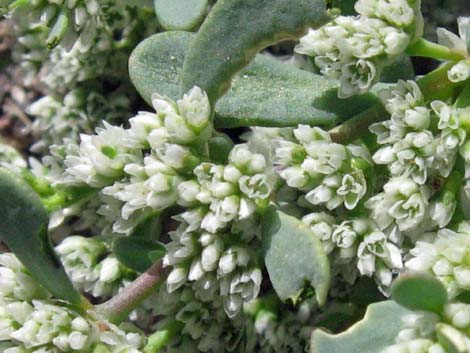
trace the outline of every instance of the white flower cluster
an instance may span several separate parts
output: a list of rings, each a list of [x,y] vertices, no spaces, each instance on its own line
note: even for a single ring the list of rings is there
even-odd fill
[[[399,333],[396,339],[396,344],[387,347],[379,353],[445,353],[446,351],[442,345],[438,343],[435,337],[435,329],[440,319],[439,316],[433,313],[425,312],[418,312],[408,315],[403,318],[404,327]]]
[[[149,4],[146,0],[130,2],[124,1],[83,1],[56,1],[43,0],[31,2],[14,2],[14,5],[23,5],[12,9],[11,14],[15,22],[20,39],[18,44],[14,50],[16,59],[20,62],[29,77],[39,74],[48,87],[56,91],[63,92],[65,87],[74,88],[78,82],[95,78],[99,75],[110,75],[119,79],[119,75],[126,73],[122,68],[126,66],[127,58],[132,46],[130,42],[136,39],[133,32],[140,31],[154,33],[156,28],[152,21],[143,21],[145,14],[144,7]],[[47,51],[46,45],[52,49],[51,53]],[[143,17],[135,16],[137,11]]]
[[[457,158],[466,140],[466,131],[461,127],[465,114],[465,110],[455,108],[442,101],[432,101],[428,107],[417,84],[412,81],[399,81],[396,86],[381,92],[381,97],[387,110],[391,115],[391,119],[384,122],[374,124],[369,128],[377,137],[377,142],[382,146],[372,157],[376,164],[386,165],[392,178],[383,186],[383,192],[368,200],[366,206],[371,209],[372,217],[381,229],[389,234],[395,233],[398,242],[403,236],[432,229],[436,225],[443,228],[450,221],[456,206],[455,195],[457,191],[454,184],[455,175],[451,175]],[[430,201],[433,191],[432,181],[437,178],[449,178],[449,184],[445,186],[439,196]],[[431,131],[431,125],[437,125],[437,134]],[[463,158],[469,158],[462,153]],[[454,190],[447,192],[449,188]]]
[[[130,103],[128,97],[118,92],[112,93],[106,97],[96,91],[86,91],[80,88],[72,90],[64,96],[63,100],[58,100],[51,96],[45,96],[36,101],[28,107],[28,114],[34,116],[35,120],[30,128],[33,134],[40,139],[30,148],[34,152],[44,152],[51,145],[58,144],[62,144],[64,138],[76,139],[80,133],[91,133],[96,125],[102,120],[110,123],[122,121],[125,118],[130,115],[129,109]]]
[[[420,1],[404,0],[389,1],[385,0],[358,0],[355,5],[355,9],[360,15],[356,17],[348,16],[340,16],[328,24],[316,30],[312,30],[300,40],[300,44],[295,48],[296,52],[314,57],[315,63],[325,77],[340,80],[339,98],[344,98],[367,92],[380,78],[381,73],[384,67],[394,62],[415,38],[421,36],[422,30],[422,20],[420,12]]]
[[[27,164],[25,160],[17,150],[7,144],[3,144],[0,139],[0,166],[9,169],[22,169],[27,168]]]
[[[85,352],[92,351],[98,345],[103,345],[111,353],[139,353],[143,342],[141,334],[132,332],[126,333],[116,326],[103,322],[99,324],[91,319],[80,315],[62,304],[51,299],[49,293],[38,285],[12,253],[2,253],[0,257],[0,290],[0,342],[4,342],[8,347],[2,352],[9,353],[52,353],[81,351]]]
[[[470,39],[470,17],[458,17],[458,28],[460,37],[449,31],[444,28],[438,28],[437,31],[438,43],[447,47],[456,53],[461,54],[463,59],[457,62],[448,72],[448,77],[451,82],[459,82],[467,80],[470,76],[470,47],[469,43]]]
[[[262,279],[261,271],[255,262],[256,256],[247,246],[247,239],[240,239],[241,234],[229,234],[188,231],[188,225],[182,224],[176,231],[171,233],[172,240],[167,246],[168,252],[163,261],[164,266],[172,266],[173,268],[167,279],[167,292],[172,293],[183,285],[188,284],[201,301],[212,301],[218,298],[222,298],[225,311],[230,318],[235,317],[240,311],[244,302],[248,302],[257,297],[259,292]]]
[[[70,236],[66,238],[55,248],[61,260],[68,275],[77,289],[94,297],[103,300],[109,298],[118,292],[120,287],[124,286],[126,281],[129,282],[135,278],[135,274],[120,264],[118,260],[112,255],[109,255],[109,251],[106,245],[103,241],[93,238],[86,238],[79,236]]]
[[[385,288],[390,286],[393,275],[399,272],[403,267],[402,256],[399,248],[382,233],[373,222],[365,218],[357,218],[344,221],[339,224],[335,224],[335,218],[323,212],[318,213],[310,213],[301,219],[321,241],[326,252],[330,258],[333,273],[341,275],[348,283],[354,283],[358,274],[374,278],[380,286]]]
[[[430,312],[420,311],[407,315],[403,319],[403,327],[396,338],[396,344],[387,347],[380,353],[413,353],[417,352],[428,353],[444,353],[448,352],[449,347],[446,340],[453,342],[452,347],[458,346],[459,351],[468,351],[470,348],[470,339],[468,336],[470,325],[470,305],[465,303],[456,302],[445,305],[441,316]]]
[[[202,163],[194,169],[195,179],[186,181],[178,185],[178,204],[188,209],[181,216],[189,225],[190,229],[200,229],[213,233],[229,227],[233,229],[250,227],[257,208],[268,206],[270,197],[273,190],[273,176],[270,175],[266,161],[263,155],[252,152],[247,144],[241,144],[234,147],[229,156],[227,165],[218,165],[210,163]]]
[[[253,322],[248,322],[247,328],[248,336],[247,351],[267,353],[301,352],[307,347],[313,327],[313,322],[316,305],[315,300],[311,298],[303,301],[295,311],[286,310],[280,303],[276,303],[276,307],[263,304],[265,297],[247,305],[245,311],[250,312],[251,307],[256,307],[253,314]],[[270,300],[268,295],[267,300]]]
[[[411,270],[428,272],[440,280],[445,286],[448,292],[450,298],[454,298],[463,291],[470,289],[470,267],[467,263],[467,259],[470,253],[470,237],[467,231],[455,232],[447,229],[443,229],[438,232],[437,237],[426,240],[418,241],[413,249],[410,250],[411,258],[405,263],[405,267]]]
[[[96,135],[80,135],[80,145],[69,142],[64,152],[65,174],[63,178],[58,178],[56,182],[71,185],[87,185],[98,190],[105,204],[97,211],[115,221],[113,231],[119,233],[127,233],[147,214],[159,211],[177,203],[178,197],[178,185],[183,181],[190,178],[194,169],[199,163],[201,156],[199,151],[202,144],[209,138],[212,131],[210,120],[210,105],[206,95],[197,86],[176,103],[164,97],[155,96],[153,100],[157,113],[142,112],[130,120],[130,129],[125,129],[104,123],[104,128],[97,129]]]
[[[129,285],[137,278],[137,273],[122,265],[112,253],[109,247],[110,241],[106,242],[105,239],[100,239],[95,237],[87,238],[79,236],[67,236],[55,249],[64,267],[66,272],[77,289],[88,296],[92,297],[95,301],[102,302],[112,297]],[[129,314],[130,321],[141,327],[149,328],[149,325],[152,320],[154,300],[156,296],[151,296]]]
[[[214,353],[234,351],[239,346],[243,345],[245,340],[241,338],[240,333],[244,332],[245,321],[243,317],[239,315],[228,320],[224,310],[222,300],[219,296],[206,300],[199,298],[195,292],[189,287],[183,287],[169,294],[166,287],[162,286],[159,291],[155,309],[157,314],[165,316],[180,323],[182,327],[169,343],[161,350],[166,353],[193,352],[207,352]],[[162,322],[159,326],[164,326],[166,322]]]
[[[317,127],[310,127],[306,125],[299,125],[299,127],[293,130],[293,139],[275,139],[274,160],[278,173],[288,186],[306,192],[305,199],[312,204],[326,206],[330,211],[343,204],[348,210],[354,209],[366,193],[367,189],[365,174],[366,170],[371,167],[367,150],[358,145],[346,146],[332,142],[328,133]]]

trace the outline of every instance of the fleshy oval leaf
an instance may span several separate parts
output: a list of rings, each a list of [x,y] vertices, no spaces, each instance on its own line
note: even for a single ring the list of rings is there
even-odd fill
[[[28,270],[34,278],[58,299],[62,299],[74,304],[82,304],[82,298],[73,286],[55,252],[49,239],[48,228],[49,216],[39,197],[30,186],[15,174],[0,167],[0,237]]]
[[[205,17],[208,6],[208,0],[154,0],[154,5],[157,18],[161,26],[166,30],[193,30],[198,27]]]
[[[325,0],[296,0],[294,4],[291,0],[218,0],[192,42],[185,60],[182,73],[182,94],[197,86],[206,91],[210,100],[213,105],[228,90],[233,76],[249,63],[260,50],[270,45],[286,39],[296,39],[305,33],[309,27],[319,27],[331,19],[327,12]]]
[[[344,332],[336,335],[328,333],[320,329],[316,329],[311,336],[311,349],[309,353],[379,353],[386,347],[395,343],[395,338],[403,326],[402,319],[404,316],[412,312],[392,301],[385,301],[383,302],[375,303],[368,306],[366,313],[363,319]]]
[[[254,61],[233,78],[231,89],[216,104],[214,121],[216,128],[231,128],[249,126],[260,126],[283,127],[304,124],[328,127],[333,126],[365,110],[379,101],[373,93],[342,100],[337,97],[338,82],[294,67],[263,55],[257,55]],[[190,43],[194,36],[191,32],[174,31],[153,35],[139,44],[131,55],[129,62],[129,73],[134,84],[141,96],[151,105],[151,94],[156,93],[167,96],[175,100],[179,98],[182,65]]]
[[[314,287],[317,300],[321,306],[325,303],[330,285],[330,265],[319,238],[314,235],[306,225],[296,218],[271,208],[262,216],[262,228],[264,256],[265,262],[269,277],[274,289],[281,300],[292,299],[295,303],[301,294],[307,282]]]
[[[405,273],[395,280],[391,288],[391,298],[401,305],[412,310],[420,310],[429,311],[437,313],[441,313],[448,299],[446,290],[443,284],[438,279],[431,275],[426,273]]]

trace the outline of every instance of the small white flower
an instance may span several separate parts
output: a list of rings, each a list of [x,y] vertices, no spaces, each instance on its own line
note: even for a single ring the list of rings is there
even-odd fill
[[[380,77],[381,67],[369,60],[360,59],[355,61],[354,60],[347,63],[342,67],[342,73],[340,79],[341,85],[337,95],[341,98],[347,98],[359,94],[366,93],[371,87]]]
[[[175,267],[170,273],[167,278],[167,288],[169,293],[173,292],[183,285],[187,280],[188,270],[182,267]]]
[[[457,82],[461,82],[467,80],[470,76],[470,60],[465,59],[460,61],[456,64],[448,71],[448,77],[450,81],[455,83]]]
[[[248,175],[252,175],[265,172],[267,164],[265,159],[263,155],[251,152],[247,144],[239,144],[234,147],[231,152],[229,156],[229,163],[235,166],[242,173]]]
[[[207,95],[198,87],[194,87],[180,100],[174,103],[170,98],[154,94],[152,97],[152,102],[159,118],[163,121],[170,140],[175,143],[184,145],[196,142],[203,142],[209,137],[212,130],[211,121],[211,107]]]
[[[375,273],[377,266],[377,261],[380,261],[390,269],[399,269],[403,267],[402,258],[399,249],[391,243],[387,242],[387,238],[382,232],[374,231],[366,236],[363,241],[359,244],[357,252],[358,260],[357,266],[361,274],[371,276]],[[387,286],[391,283],[389,280],[388,283],[382,283]]]
[[[318,213],[311,213],[307,215],[302,218],[302,222],[306,224],[309,227],[313,234],[321,240],[325,251],[328,254],[332,252],[334,248],[334,244],[332,240],[333,228],[335,221],[334,217],[323,212]]]
[[[248,176],[244,176],[239,179],[239,186],[241,191],[251,199],[255,200],[260,199],[265,199],[269,197],[271,193],[272,188],[268,180],[266,175],[262,174],[257,174],[250,177]]]
[[[384,187],[384,192],[373,197],[366,202],[366,207],[370,209],[372,217],[382,231],[395,222],[400,231],[408,231],[414,229],[424,220],[428,210],[428,191],[425,187],[421,187],[412,180],[407,178],[392,178]]]
[[[399,80],[396,85],[384,90],[380,91],[379,95],[387,110],[391,115],[396,114],[403,116],[406,110],[414,108],[418,106],[424,106],[424,97],[419,87],[415,81],[409,80],[407,81]]]
[[[332,210],[338,207],[342,203],[344,203],[345,207],[350,210],[355,208],[361,198],[365,195],[367,188],[366,181],[362,171],[358,170],[342,175],[336,174],[325,177],[321,185],[306,194],[306,199],[313,204],[325,204],[328,209]]]
[[[430,215],[432,220],[438,224],[439,228],[443,228],[449,223],[453,216],[457,205],[456,195],[451,192],[444,192],[442,196],[434,201],[430,205]]]

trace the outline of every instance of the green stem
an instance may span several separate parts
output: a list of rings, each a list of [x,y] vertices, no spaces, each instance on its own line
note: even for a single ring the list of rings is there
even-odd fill
[[[463,83],[455,83],[451,82],[448,78],[448,72],[455,63],[446,63],[435,70],[420,78],[417,83],[421,90],[427,102],[438,99],[444,100],[452,96],[456,88],[460,87]]]
[[[157,331],[148,337],[147,343],[143,350],[143,353],[156,353],[160,352],[162,348],[164,348],[169,341],[173,337],[181,330],[183,325],[180,321],[172,320],[164,325],[161,329]]]
[[[135,309],[139,305],[151,294],[152,294],[164,277],[166,271],[163,270],[161,260],[152,265],[149,270],[139,276],[134,282],[108,301],[95,307],[95,310],[111,323],[115,324],[119,324],[128,317],[131,311]]]
[[[421,38],[415,42],[407,48],[406,53],[411,56],[427,57],[439,60],[452,61],[457,61],[461,60],[465,58],[463,55],[448,48],[444,46],[428,41],[423,38]]]
[[[461,109],[468,108],[470,105],[470,83],[467,83],[457,98],[455,103],[455,107]]]
[[[354,141],[364,134],[369,132],[368,128],[373,123],[386,120],[389,116],[384,107],[381,103],[379,103],[362,112],[338,126],[330,130],[329,133],[334,142],[344,144]]]
[[[389,119],[389,114],[380,102],[373,106],[334,128],[329,131],[331,137],[334,142],[345,144],[350,143],[361,137],[369,132],[368,128],[371,124]],[[459,87],[462,83],[454,83],[450,81],[447,76],[447,72],[453,63],[448,63],[435,70],[418,80],[417,83],[427,101],[438,99],[446,99],[454,94],[455,89]]]

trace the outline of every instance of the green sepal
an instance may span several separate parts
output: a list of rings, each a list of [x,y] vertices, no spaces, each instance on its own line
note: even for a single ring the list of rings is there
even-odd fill
[[[222,164],[226,163],[231,150],[235,146],[231,138],[225,134],[221,133],[217,133],[208,140],[209,154],[210,159],[213,163]]]

